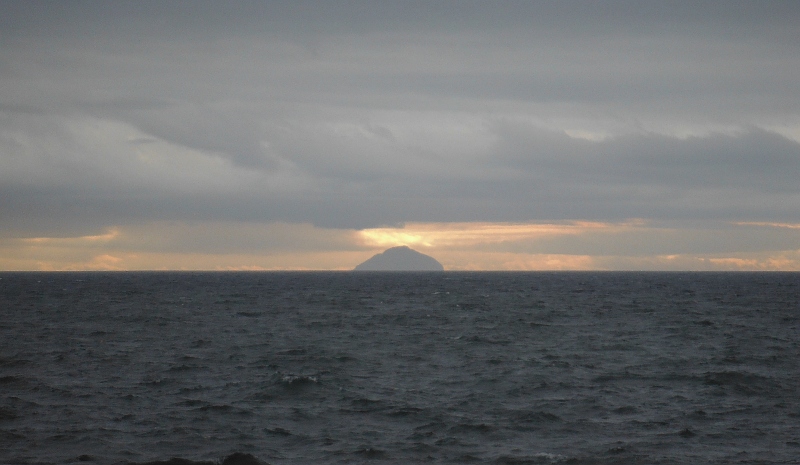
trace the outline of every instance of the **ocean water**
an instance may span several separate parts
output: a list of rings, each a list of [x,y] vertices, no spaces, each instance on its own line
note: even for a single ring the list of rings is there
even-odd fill
[[[101,464],[169,459],[216,460],[238,450],[273,464],[405,464],[428,463],[522,464],[800,464],[800,273],[180,273],[162,273],[0,273],[0,463],[26,464],[87,462]]]

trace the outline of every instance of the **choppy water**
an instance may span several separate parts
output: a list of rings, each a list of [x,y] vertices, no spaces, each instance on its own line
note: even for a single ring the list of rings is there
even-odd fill
[[[449,273],[0,273],[0,463],[68,463],[87,453],[94,463],[138,462],[178,456],[195,460],[217,459],[236,451],[247,452],[273,464],[393,463],[606,464],[800,463],[800,273]]]

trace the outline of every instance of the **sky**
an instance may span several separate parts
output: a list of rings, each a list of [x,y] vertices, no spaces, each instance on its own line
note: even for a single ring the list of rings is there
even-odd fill
[[[800,2],[780,1],[400,1],[68,1],[0,1],[0,270],[347,270],[388,247],[406,245],[438,259],[447,270],[800,270]]]

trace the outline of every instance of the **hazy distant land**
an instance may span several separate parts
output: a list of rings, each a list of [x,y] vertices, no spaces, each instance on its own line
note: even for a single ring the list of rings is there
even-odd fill
[[[443,271],[444,267],[434,258],[416,251],[406,246],[399,246],[388,249],[381,253],[375,255],[369,259],[355,267],[354,271]]]

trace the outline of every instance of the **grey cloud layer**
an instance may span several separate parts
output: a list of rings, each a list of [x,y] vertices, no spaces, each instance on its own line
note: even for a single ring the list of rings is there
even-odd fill
[[[211,2],[4,2],[0,56],[0,222],[8,235],[68,233],[114,224],[162,219],[312,222],[317,225],[356,228],[416,221],[526,221],[581,218],[604,220],[631,218],[800,221],[800,143],[763,128],[785,126],[800,131],[800,35],[796,26],[800,10],[793,2],[626,3],[589,4],[510,2],[499,4],[424,2],[375,7],[372,2],[252,2],[223,7]],[[582,134],[605,137],[594,141],[573,137]]]
[[[488,125],[485,136],[493,141],[470,156],[424,150],[353,125],[350,132],[339,133],[327,127],[301,125],[273,141],[275,167],[243,168],[222,158],[157,142],[125,141],[122,130],[99,148],[94,135],[113,128],[97,128],[82,139],[57,131],[35,134],[41,146],[28,145],[15,151],[13,137],[2,138],[5,174],[0,176],[5,203],[2,209],[7,229],[37,220],[54,228],[74,220],[85,225],[100,225],[147,219],[222,220],[311,222],[321,226],[364,227],[413,221],[516,221],[582,218],[600,220],[636,218],[798,221],[798,197],[797,175],[800,144],[772,133],[756,130],[735,135],[715,135],[682,139],[641,133],[594,143],[527,126],[502,123]],[[143,145],[164,157],[155,167],[140,155]]]

